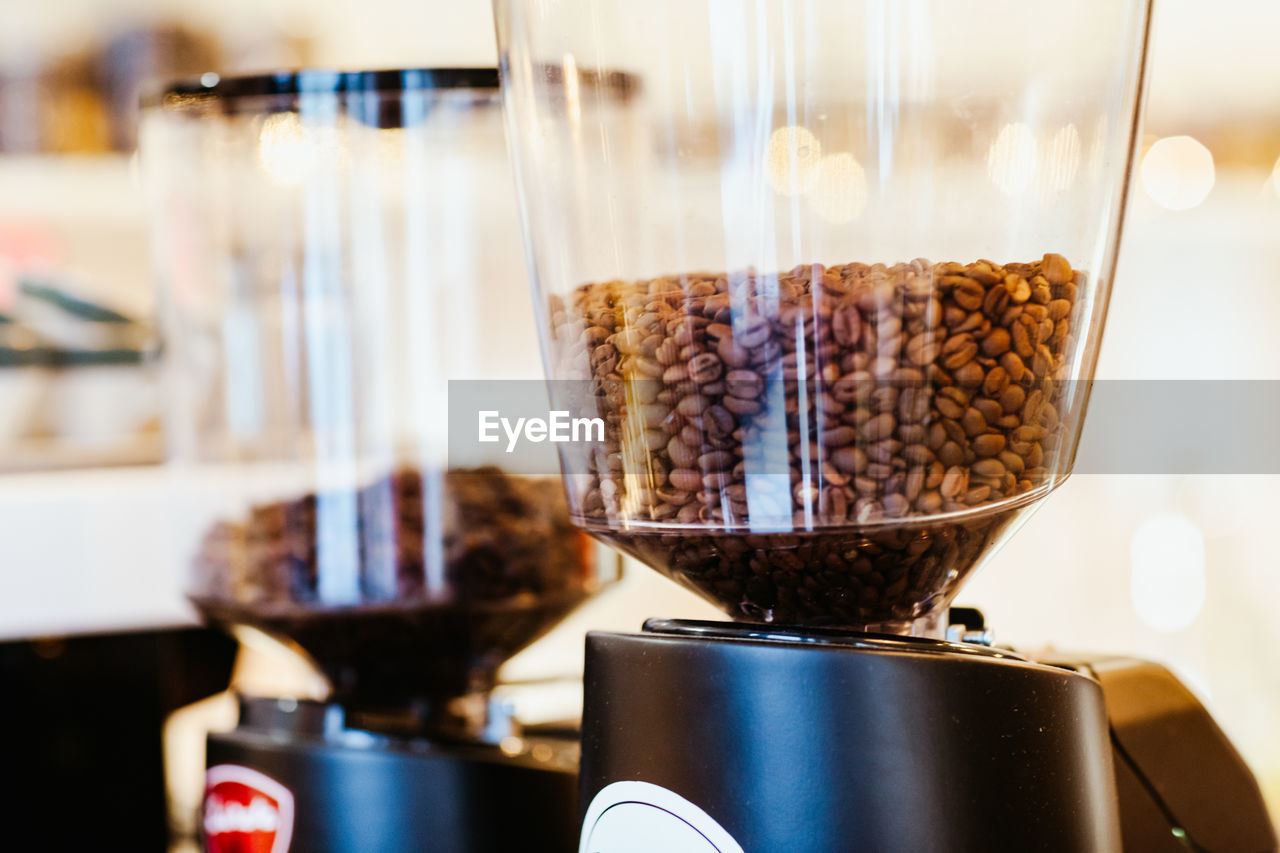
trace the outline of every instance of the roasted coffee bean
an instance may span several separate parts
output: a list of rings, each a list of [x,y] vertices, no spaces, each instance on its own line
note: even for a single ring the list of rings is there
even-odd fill
[[[702,490],[702,475],[696,470],[688,468],[678,468],[669,472],[668,477],[669,481],[673,487],[682,491],[696,492]]]
[[[980,282],[969,279],[964,279],[951,290],[951,297],[959,306],[967,311],[975,311],[981,307],[985,294],[985,290]]]
[[[830,458],[837,469],[848,474],[857,474],[865,471],[868,464],[866,451],[857,447],[845,446],[833,451]]]
[[[970,334],[962,333],[948,338],[943,345],[941,352],[942,356],[942,366],[949,370],[954,370],[969,362],[977,355],[978,347]]]
[[[1014,352],[1006,352],[1001,356],[1000,363],[1005,369],[1013,383],[1021,383],[1028,373],[1023,362],[1018,354]]]
[[[753,371],[739,369],[730,371],[725,378],[727,394],[743,399],[753,399],[759,396],[763,391],[764,381],[759,374]]]
[[[688,377],[698,384],[706,384],[714,381],[720,377],[723,371],[723,362],[715,353],[706,352],[698,355],[691,359],[688,365]]]
[[[934,452],[925,445],[916,443],[905,446],[903,454],[904,458],[910,463],[917,464],[922,464],[932,462],[935,457]]]
[[[1072,303],[1066,299],[1059,298],[1053,300],[1048,303],[1048,317],[1056,322],[1066,319],[1071,311]]]
[[[1041,273],[1050,285],[1062,285],[1072,280],[1073,271],[1070,265],[1064,257],[1058,254],[1046,254],[1043,259]]]
[[[1018,411],[1023,407],[1026,397],[1026,392],[1020,385],[1010,385],[1001,393],[1000,402],[1005,413],[1013,413]]]
[[[863,426],[862,434],[869,442],[877,442],[891,435],[896,427],[896,420],[891,413],[885,412],[872,418]]]
[[[851,305],[844,305],[833,311],[831,318],[831,334],[836,343],[843,347],[851,347],[856,345],[861,335],[861,321],[856,307]]]
[[[827,446],[832,447],[841,447],[853,443],[857,437],[857,430],[850,426],[845,425],[823,431],[822,436],[822,443]]]
[[[999,418],[1003,415],[1003,410],[999,402],[988,398],[976,398],[973,403],[973,408],[977,409],[988,425],[994,425]]]
[[[953,374],[954,379],[957,384],[965,388],[974,388],[982,384],[985,378],[985,375],[981,366],[975,361],[970,361],[955,371]]]
[[[960,444],[955,441],[947,441],[937,452],[937,458],[946,466],[953,467],[962,464],[964,457],[964,453]]]
[[[983,391],[987,396],[995,398],[999,396],[1008,385],[1009,381],[1009,376],[1006,370],[1002,366],[996,365],[989,370],[983,380]]]
[[[983,354],[993,358],[998,357],[1009,351],[1011,344],[1010,332],[1004,328],[996,328],[991,330],[989,334],[984,337],[981,347]]]
[[[970,470],[974,474],[978,476],[992,478],[1003,477],[1006,472],[1004,464],[997,459],[989,458],[985,458],[974,463]],[[979,454],[990,456],[995,454]]]
[[[904,494],[908,501],[914,501],[918,498],[924,487],[925,483],[925,470],[920,467],[915,467],[910,470],[907,476],[904,487]]]
[[[955,419],[962,417],[967,406],[967,396],[958,388],[944,388],[938,394],[934,401],[937,409],[944,417]],[[962,394],[962,400],[954,399],[945,393],[953,390]]]
[[[987,421],[976,407],[970,407],[965,412],[961,419],[961,425],[964,431],[965,436],[971,438],[984,432],[988,427]]]
[[[1027,326],[1020,318],[1017,322],[1013,323],[1011,328],[1012,348],[1021,359],[1030,359],[1034,353],[1034,344]]]
[[[972,444],[975,453],[981,457],[987,457],[996,456],[1005,448],[1006,440],[1004,435],[997,433],[987,433],[975,437]]]
[[[730,395],[723,398],[723,403],[724,407],[734,414],[742,416],[748,415],[752,415],[760,411],[761,405],[755,400],[745,399]]]
[[[716,437],[730,436],[737,424],[733,414],[721,405],[715,405],[708,408],[703,419],[704,426],[709,436]]]
[[[906,349],[907,357],[912,364],[922,366],[930,364],[937,360],[938,356],[943,350],[943,344],[933,332],[922,332],[911,339],[908,343]]]
[[[958,465],[952,465],[947,471],[941,484],[940,491],[943,497],[954,498],[964,493],[967,488],[969,475],[968,470]]]

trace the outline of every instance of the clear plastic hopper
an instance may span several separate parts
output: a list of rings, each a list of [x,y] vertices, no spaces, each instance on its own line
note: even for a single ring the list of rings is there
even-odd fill
[[[446,448],[449,380],[539,378],[523,260],[494,69],[441,69],[359,73],[315,71],[228,80],[212,75],[165,92],[146,112],[142,147],[155,218],[155,247],[163,300],[171,454],[182,493],[175,513],[191,557],[189,594],[203,615],[222,624],[256,627],[297,645],[325,672],[346,709],[420,717],[430,726],[449,724],[451,700],[492,688],[498,666],[566,616],[613,576],[572,524],[557,481],[515,476],[499,468],[451,469]]]
[[[513,143],[548,368],[559,394],[583,394],[606,424],[605,440],[590,453],[564,456],[565,482],[575,523],[715,603],[738,620],[929,634],[962,583],[1071,471],[1107,305],[1140,101],[1146,2],[836,2],[760,3],[499,0],[496,5],[509,134]],[[635,95],[624,106],[590,97],[581,82],[606,72],[627,79]]]

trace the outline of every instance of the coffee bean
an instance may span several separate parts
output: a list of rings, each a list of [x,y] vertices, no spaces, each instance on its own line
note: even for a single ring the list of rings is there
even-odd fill
[[[704,384],[712,382],[719,378],[723,371],[723,361],[714,353],[705,352],[696,356],[688,363],[688,377],[698,384]]]
[[[971,506],[980,504],[986,501],[989,497],[991,490],[989,486],[982,485],[968,489],[963,496],[963,502]]]
[[[971,469],[972,473],[982,477],[994,478],[1003,477],[1006,472],[1005,465],[998,459],[990,458],[986,458],[975,462]],[[980,451],[980,455],[995,455],[993,454],[982,454]],[[1000,437],[1003,443],[1003,437]]]
[[[954,370],[969,362],[977,355],[978,347],[971,335],[962,332],[947,339],[942,348],[942,366],[949,370]]]
[[[989,426],[994,424],[1003,414],[1003,409],[998,401],[990,399],[984,397],[975,399],[973,403],[973,408],[977,409]]]
[[[891,414],[886,412],[872,418],[863,426],[862,435],[869,441],[875,442],[887,437],[892,434],[896,426],[896,418]]]
[[[1019,321],[1013,324],[1011,330],[1012,344],[1014,350],[1020,358],[1027,359],[1031,357],[1034,353],[1034,344],[1026,324]]]
[[[1043,400],[1043,392],[1038,388],[1033,390],[1028,394],[1025,402],[1022,408],[1022,418],[1024,423],[1035,424],[1039,417]]]
[[[989,370],[984,379],[983,384],[983,392],[990,397],[998,397],[1008,385],[1009,381],[1009,376],[1007,371],[1001,366],[997,365]]]
[[[1016,352],[1006,352],[1001,356],[1000,363],[1005,369],[1009,376],[1011,382],[1016,383],[1021,383],[1026,375],[1027,371],[1021,358]]]
[[[704,425],[709,436],[716,437],[730,436],[737,424],[735,416],[722,406],[716,405],[708,408],[704,420]]]
[[[940,490],[943,497],[954,498],[963,493],[967,488],[969,474],[968,470],[958,465],[953,465],[946,471]]]
[[[1048,314],[1049,318],[1056,322],[1063,320],[1071,313],[1072,304],[1069,300],[1060,298],[1052,300],[1048,304]]]
[[[836,449],[831,455],[832,462],[838,470],[850,474],[857,474],[865,471],[868,461],[865,450],[857,447],[846,446]]]
[[[974,388],[982,384],[985,378],[985,375],[981,366],[975,361],[971,361],[956,370],[953,374],[954,380],[961,386],[967,388]]]
[[[734,414],[742,416],[755,414],[760,411],[761,405],[755,400],[750,400],[732,396],[726,396],[723,400],[724,407]]]
[[[1010,332],[1003,328],[995,328],[983,339],[981,347],[983,354],[992,358],[998,357],[1009,351],[1011,344]]]
[[[909,471],[904,487],[904,494],[908,501],[913,501],[917,500],[924,487],[925,481],[925,470],[920,467],[915,467]]]
[[[746,349],[753,349],[762,345],[771,337],[771,330],[769,320],[759,316],[746,319],[735,325],[735,337],[737,344]]]
[[[727,470],[733,466],[735,460],[733,455],[725,451],[710,451],[699,456],[698,463],[701,468],[704,472],[718,472]]]
[[[981,307],[985,294],[982,284],[971,279],[965,279],[952,289],[951,296],[959,306],[967,311],[975,311]]]
[[[961,419],[961,425],[966,436],[971,438],[985,431],[988,427],[987,421],[975,407],[970,407],[965,412]]]
[[[991,317],[996,318],[1000,317],[1009,305],[1011,291],[1005,288],[994,287],[987,291],[983,301],[982,309],[984,313]]]
[[[1016,453],[1010,450],[1003,450],[997,456],[1006,469],[1016,475],[1020,474],[1024,471],[1025,465],[1023,458]]]
[[[1020,426],[1020,427],[1014,430],[1013,437],[1019,441],[1039,441],[1046,437],[1045,428],[1032,424]]]
[[[1064,257],[1058,254],[1046,254],[1043,259],[1042,270],[1043,276],[1050,285],[1060,285],[1065,284],[1071,280],[1073,273],[1071,266]]]
[[[857,437],[857,430],[850,426],[845,425],[822,431],[822,443],[829,447],[841,447],[853,443]]]
[[[935,457],[934,452],[925,445],[917,443],[905,446],[903,453],[904,458],[910,463],[919,464],[925,464],[933,461]]]
[[[961,403],[940,394],[935,399],[935,405],[940,413],[945,417],[955,419],[960,418],[964,413],[966,406]],[[945,391],[951,389],[942,389]]]
[[[964,453],[960,444],[955,441],[947,441],[937,452],[937,457],[943,464],[949,467],[959,466],[964,461]]]
[[[1013,413],[1018,411],[1023,407],[1026,397],[1026,393],[1022,387],[1018,385],[1008,385],[1001,394],[1000,399],[1001,405],[1005,413]]]
[[[1031,285],[1023,278],[1015,274],[1007,276],[1004,283],[1006,291],[1009,295],[1010,300],[1015,304],[1021,304],[1027,302],[1031,295]]]
[[[1005,436],[998,433],[987,433],[975,437],[972,444],[975,453],[981,457],[990,457],[999,454],[1006,446]],[[1003,474],[1003,468],[1000,473]]]
[[[855,345],[861,336],[861,322],[857,308],[852,305],[844,305],[833,311],[831,318],[831,333],[836,343],[843,347],[851,347]]]
[[[892,493],[885,496],[883,503],[883,510],[885,515],[892,518],[898,518],[906,515],[910,507],[910,502],[903,494],[897,493]]]
[[[1025,457],[1026,464],[1028,468],[1039,468],[1043,463],[1044,458],[1042,445],[1039,443],[1034,443]]]
[[[732,367],[743,367],[751,363],[751,356],[749,350],[739,345],[732,337],[727,337],[720,340],[716,346],[716,353],[722,362]]]
[[[764,380],[754,371],[736,369],[729,372],[725,378],[727,394],[743,399],[754,399],[762,393],[764,388]]]
[[[930,490],[922,494],[916,503],[916,507],[921,513],[928,514],[935,514],[942,510],[943,499],[937,490]]]
[[[930,332],[923,332],[913,337],[908,343],[906,349],[907,356],[912,364],[923,366],[933,363],[943,350],[943,346],[934,333]]]

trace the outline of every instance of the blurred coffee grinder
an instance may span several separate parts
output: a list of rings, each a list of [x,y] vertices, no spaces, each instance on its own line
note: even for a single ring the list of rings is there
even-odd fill
[[[153,201],[156,265],[161,277],[171,459],[181,491],[180,524],[191,545],[190,598],[207,620],[279,639],[313,661],[332,687],[329,697],[242,696],[238,727],[209,737],[202,831],[209,851],[410,851],[566,850],[576,837],[576,733],[525,731],[493,695],[498,667],[612,580],[611,566],[570,523],[558,481],[517,476],[496,468],[450,469],[445,446],[449,381],[539,377],[515,212],[494,68],[373,72],[311,71],[229,79],[212,74],[165,91],[146,108],[141,143]]]

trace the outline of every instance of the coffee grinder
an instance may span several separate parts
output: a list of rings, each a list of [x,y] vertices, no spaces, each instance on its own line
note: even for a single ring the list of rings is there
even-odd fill
[[[152,194],[167,371],[168,426],[178,505],[176,534],[191,543],[191,601],[212,622],[277,638],[310,659],[333,687],[328,697],[242,697],[238,728],[210,736],[202,832],[209,851],[568,850],[576,837],[577,734],[524,731],[491,700],[498,667],[611,580],[617,564],[595,560],[596,547],[570,524],[558,481],[517,476],[496,467],[450,469],[445,444],[449,381],[539,376],[522,259],[498,98],[496,68],[374,72],[308,71],[228,79],[212,74],[163,92],[146,109],[142,140],[145,175]]]
[[[724,3],[707,0],[496,0],[505,103],[552,393],[606,424],[603,442],[561,456],[574,523],[721,607],[733,623],[650,620],[641,633],[588,636],[583,728],[581,853],[939,851],[1275,850],[1256,782],[1200,705],[1162,669],[1131,661],[1037,661],[993,645],[979,615],[949,610],[957,589],[1071,471],[1099,346],[1137,140],[1150,9],[1148,1],[924,3],[875,0]],[[581,80],[625,74],[635,94],[625,112],[584,94]]]

